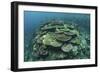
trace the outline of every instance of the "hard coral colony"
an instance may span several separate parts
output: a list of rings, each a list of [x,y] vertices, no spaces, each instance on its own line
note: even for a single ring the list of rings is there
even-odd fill
[[[90,43],[87,42],[91,40],[87,39],[88,34],[86,34],[85,33],[86,37],[83,37],[84,33],[82,32],[78,29],[77,28],[75,25],[66,23],[63,21],[51,21],[49,22],[44,24],[40,26],[39,30],[36,32],[36,36],[32,39],[35,41],[32,41],[32,54],[33,52],[32,57],[33,55],[32,60],[33,61],[39,61],[44,60],[42,61],[53,60],[62,60],[67,59],[65,60],[70,59],[85,59],[90,58]]]

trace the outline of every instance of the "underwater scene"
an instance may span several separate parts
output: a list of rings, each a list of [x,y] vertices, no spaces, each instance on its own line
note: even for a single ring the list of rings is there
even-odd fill
[[[24,11],[24,62],[39,61],[61,60],[65,60],[82,59],[90,59],[90,14],[78,13],[71,13],[55,12],[51,12],[33,11]]]

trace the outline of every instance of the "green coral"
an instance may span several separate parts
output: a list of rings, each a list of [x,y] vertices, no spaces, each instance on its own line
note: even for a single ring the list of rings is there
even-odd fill
[[[72,50],[73,48],[72,44],[64,44],[61,48],[63,52],[68,52]]]
[[[75,38],[70,41],[71,43],[79,45],[81,43],[79,38]]]
[[[56,40],[52,35],[48,34],[44,35],[43,36],[43,44],[46,45],[50,45],[54,47],[59,47],[63,44],[61,43],[56,41]]]
[[[72,24],[66,23],[62,21],[50,21],[52,22],[47,22],[44,24],[40,26],[40,27],[36,33],[35,37],[32,38],[32,43],[31,41],[32,47],[29,48],[32,48],[32,55],[31,60],[29,57],[31,56],[27,57],[27,55],[26,57],[27,53],[25,53],[25,60],[28,61],[28,60],[35,61],[39,61],[44,60],[42,61],[51,60],[57,60],[72,59],[83,59],[90,58],[90,41],[89,43],[90,39],[89,34],[88,35],[85,31],[85,33],[82,31],[81,31],[76,27]]]
[[[56,37],[55,38],[60,41],[67,41],[71,39],[72,37],[73,36],[69,36],[64,34],[55,34]]]

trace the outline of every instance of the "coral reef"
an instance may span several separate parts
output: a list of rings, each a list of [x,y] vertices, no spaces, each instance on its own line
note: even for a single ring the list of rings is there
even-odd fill
[[[32,54],[31,59],[33,61],[40,61],[44,60],[42,61],[53,60],[57,60],[72,59],[86,59],[90,58],[90,41],[89,43],[90,39],[89,34],[85,33],[84,32],[79,30],[75,25],[66,23],[63,21],[51,21],[49,22],[48,22],[40,26],[40,27],[36,33],[35,37],[32,38],[32,43],[31,41],[32,48],[32,52],[31,50]],[[29,61],[28,59],[27,61]]]

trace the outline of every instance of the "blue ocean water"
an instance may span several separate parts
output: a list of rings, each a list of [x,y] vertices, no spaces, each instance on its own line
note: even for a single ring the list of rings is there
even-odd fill
[[[24,11],[24,46],[27,48],[31,39],[32,39],[33,35],[34,32],[38,29],[40,25],[46,22],[53,20],[61,20],[65,22],[70,22],[76,24],[78,25],[76,26],[82,27],[80,28],[85,29],[85,31],[89,33],[90,31],[90,14],[86,14],[76,13],[67,13],[53,12],[43,12],[29,11]]]
[[[31,37],[32,33],[40,26],[38,25],[42,25],[41,24],[54,19],[58,20],[62,20],[66,22],[71,22],[76,24],[84,29],[84,27],[86,31],[86,28],[88,33],[90,29],[90,14],[86,14],[74,13],[64,13],[50,12],[40,12],[28,11],[24,11],[24,33],[27,37]]]

